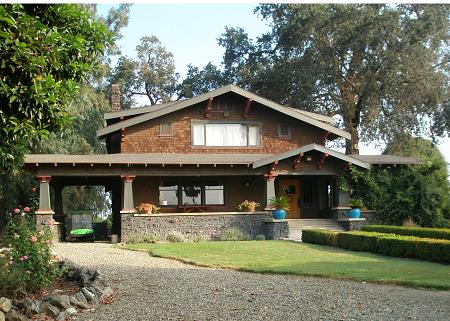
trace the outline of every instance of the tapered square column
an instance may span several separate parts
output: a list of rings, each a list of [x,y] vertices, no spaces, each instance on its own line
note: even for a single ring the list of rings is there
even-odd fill
[[[136,176],[132,176],[124,175],[122,176],[121,176],[123,184],[123,207],[121,211],[120,212],[121,214],[125,214],[136,213],[136,210],[134,206],[133,193],[133,186],[132,184],[135,177]]]
[[[46,227],[50,227],[54,224],[53,216],[54,212],[51,207],[50,200],[50,194],[49,185],[51,177],[49,176],[36,176],[40,183],[39,194],[39,209],[35,212],[36,220],[36,226],[39,231]]]
[[[266,205],[265,210],[270,210],[274,209],[270,206],[270,199],[276,196],[275,191],[275,181],[276,175],[272,174],[267,174],[265,175],[266,187]]]

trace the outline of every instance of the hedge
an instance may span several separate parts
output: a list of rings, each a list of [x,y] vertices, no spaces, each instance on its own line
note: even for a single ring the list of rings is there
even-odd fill
[[[411,236],[399,236],[397,235],[363,231],[359,232],[339,232],[324,230],[302,230],[302,242],[334,246],[350,250],[371,252],[396,257],[405,257],[450,264],[450,241],[448,240],[422,238]]]
[[[410,236],[414,236],[424,238],[444,239],[450,240],[450,229],[438,228],[433,228],[411,227],[398,226],[380,225],[367,225],[362,228],[363,231],[374,232],[387,233],[399,235]]]

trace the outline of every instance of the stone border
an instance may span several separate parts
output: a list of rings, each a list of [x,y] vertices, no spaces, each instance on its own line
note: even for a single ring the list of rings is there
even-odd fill
[[[65,264],[68,270],[64,277],[69,281],[76,281],[80,287],[80,291],[71,296],[54,294],[45,296],[41,300],[33,300],[26,298],[17,302],[13,305],[10,300],[4,297],[0,298],[0,321],[28,321],[38,315],[44,314],[58,321],[66,320],[76,316],[79,312],[92,310],[99,304],[111,299],[115,292],[106,282],[98,270],[92,270],[78,266],[70,261],[64,261],[60,264]],[[19,310],[24,311],[23,315]]]
[[[345,230],[350,231],[361,230],[362,227],[367,224],[367,222],[365,218],[351,218],[345,217],[347,218],[342,218],[337,220],[337,221]]]

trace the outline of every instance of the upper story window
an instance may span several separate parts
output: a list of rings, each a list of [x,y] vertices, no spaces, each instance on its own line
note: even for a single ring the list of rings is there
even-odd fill
[[[249,122],[243,123],[200,122],[194,122],[192,125],[192,144],[195,146],[228,147],[242,147],[261,146],[261,124]]]
[[[173,132],[172,123],[168,122],[162,122],[164,123],[160,123],[160,136],[173,136]]]
[[[278,127],[278,137],[281,138],[291,138],[291,129],[289,125],[284,124],[280,124]]]

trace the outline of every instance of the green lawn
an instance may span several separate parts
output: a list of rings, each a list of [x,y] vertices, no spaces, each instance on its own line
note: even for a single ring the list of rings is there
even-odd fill
[[[410,259],[393,258],[365,252],[354,252],[332,247],[285,241],[245,241],[243,242],[216,242],[182,243],[136,244],[127,245],[126,249],[148,251],[154,256],[179,259],[185,262],[203,266],[229,268],[246,271],[264,273],[294,274],[349,279],[372,282],[392,283],[415,287],[423,287],[450,290],[450,266],[446,265]]]

